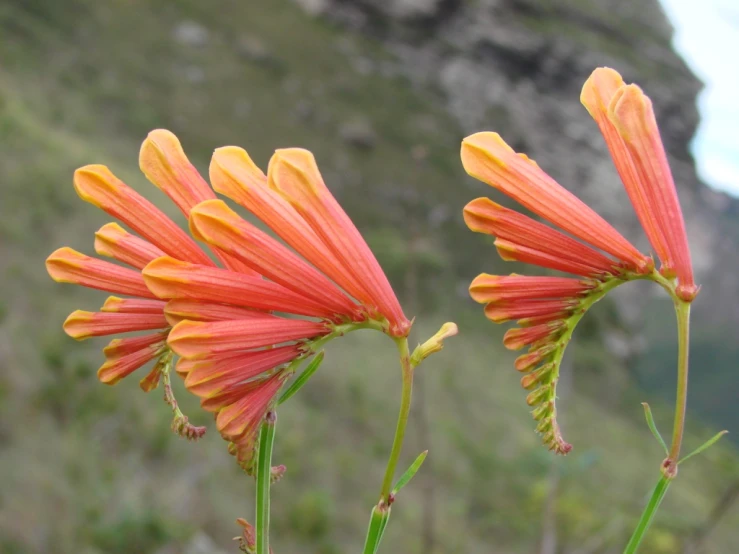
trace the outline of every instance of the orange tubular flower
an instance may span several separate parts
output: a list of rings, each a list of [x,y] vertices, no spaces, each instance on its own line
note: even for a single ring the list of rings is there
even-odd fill
[[[334,319],[337,314],[333,309],[290,290],[276,283],[257,277],[248,276],[223,269],[184,262],[168,257],[162,257],[152,262],[143,269],[144,279],[149,289],[161,299],[188,299],[197,301],[230,304],[259,310],[274,311],[319,318]]]
[[[494,187],[514,199],[533,212],[575,236],[612,255],[632,270],[647,273],[651,268],[651,260],[640,252],[598,214],[541,170],[536,163],[511,149],[497,133],[482,132],[467,137],[462,143],[461,156],[464,167],[468,174]]]
[[[387,278],[361,235],[325,185],[312,154],[306,150],[294,148],[277,151],[270,161],[268,176],[270,187],[281,193],[311,226],[348,273],[361,285],[364,293],[359,299],[370,309],[374,308],[389,320],[391,334],[395,336],[408,336],[411,324],[405,316]]]
[[[181,357],[177,365],[177,372],[185,378],[185,384],[189,391],[200,397],[203,408],[216,414],[216,426],[223,437],[231,443],[230,449],[244,470],[251,474],[253,467],[256,433],[265,415],[274,402],[277,393],[291,373],[286,365],[310,354],[309,342],[329,333],[331,328],[326,323],[296,319],[287,319],[264,313],[255,312],[247,319],[210,322],[182,321],[172,329],[168,341],[171,348]]]
[[[526,374],[521,382],[525,389],[535,389],[526,398],[545,444],[558,453],[567,453],[572,447],[563,440],[556,418],[555,398],[561,360],[574,328],[587,310],[615,286],[632,279],[652,279],[669,289],[675,297],[690,303],[698,291],[693,278],[683,219],[650,101],[636,85],[625,85],[619,74],[605,67],[594,71],[583,88],[581,99],[601,130],[634,208],[662,264],[660,276],[655,270],[652,259],[640,252],[595,212],[553,180],[525,155],[516,153],[495,133],[478,133],[464,139],[461,150],[462,163],[469,174],[501,191],[544,219],[586,243],[581,242],[549,226],[483,198],[473,200],[464,209],[465,222],[471,230],[495,236],[495,245],[503,260],[523,262],[576,275],[584,278],[479,275],[470,285],[470,296],[485,305],[485,315],[495,323],[517,320],[519,328],[509,330],[504,336],[504,347],[514,350],[529,346],[529,352],[516,358],[515,369]]]
[[[268,178],[256,167],[245,151],[234,147],[225,147],[215,151],[210,171],[214,188],[237,202],[256,215],[290,246],[351,296],[359,300],[370,317],[388,319],[389,333],[394,336],[407,336],[411,324],[404,315],[387,279],[374,256],[354,225],[333,197],[321,177],[311,153],[301,149],[278,150],[270,161]]]
[[[231,146],[215,149],[210,168],[210,177],[215,190],[230,198],[252,213],[268,226],[278,236],[299,254],[336,283],[354,298],[361,298],[364,294],[361,284],[356,282],[316,234],[311,227],[282,195],[268,187],[267,178],[243,149]]]
[[[503,276],[481,274],[473,280],[469,288],[471,297],[477,302],[483,303],[557,297],[573,297],[584,294],[595,286],[597,282],[560,277],[536,277],[515,275]]]
[[[543,258],[541,263],[521,259],[547,268],[544,258],[559,261],[563,264],[572,263],[572,271],[558,267],[552,268],[586,276],[590,275],[617,274],[617,263],[599,252],[549,227],[526,216],[504,207],[486,198],[479,198],[470,202],[464,209],[464,217],[466,225],[473,231],[496,236],[501,242],[498,248],[514,257],[516,252],[537,252]]]
[[[158,129],[149,133],[141,148],[139,160],[140,168],[152,184],[167,194],[180,209],[186,217],[189,217],[191,209],[200,202],[216,198],[214,192],[187,158],[177,137],[168,130]],[[215,247],[212,251],[227,269],[252,275],[259,275],[254,270]]]
[[[183,321],[175,326],[170,333],[168,340],[170,346],[180,357],[195,359],[210,355],[266,347],[289,341],[312,338],[328,334],[329,330],[325,323],[296,319],[289,319],[265,314],[260,317],[243,320],[208,322]]]
[[[219,247],[269,279],[293,292],[307,297],[339,314],[361,319],[358,306],[325,276],[276,240],[243,219],[220,200],[210,200],[197,205],[191,212],[190,226],[210,244],[215,244]]]
[[[159,359],[152,372],[139,383],[147,391],[157,386],[169,351],[166,339],[170,324],[164,311],[166,303],[158,299],[147,287],[140,271],[153,260],[166,255],[212,267],[213,262],[182,229],[151,203],[114,176],[106,166],[90,165],[76,170],[73,184],[80,197],[114,216],[141,236],[135,236],[116,223],[106,224],[95,233],[95,249],[98,254],[110,257],[135,269],[88,257],[70,248],[59,248],[46,261],[47,270],[54,280],[79,285],[137,298],[110,297],[98,314],[76,310],[65,322],[64,329],[71,337],[81,340],[89,337],[141,331],[159,330],[159,332],[129,339],[115,339],[103,350],[107,359],[97,374],[103,383],[113,384],[151,360]],[[166,131],[154,131],[142,146],[142,166],[152,181],[174,199],[183,210],[204,199],[213,198],[214,194],[188,162],[175,137]],[[254,275],[253,271],[234,258],[229,260],[225,254],[220,256],[231,267]],[[210,320],[228,316],[221,310],[212,310],[208,313]],[[197,429],[188,427],[187,432]]]
[[[662,264],[661,272],[669,277],[677,276],[679,283],[676,291],[682,299],[689,302],[697,296],[698,288],[694,281],[690,254],[684,221],[676,190],[656,121],[651,101],[638,86],[625,84],[621,76],[611,68],[597,68],[583,86],[581,100],[599,126],[636,213],[650,241]]]
[[[181,356],[176,366],[189,391],[200,397],[203,408],[215,414],[217,427],[244,468],[251,472],[257,429],[276,398],[276,394],[304,358],[311,356],[319,343],[357,328],[372,327],[397,338],[408,335],[411,322],[405,317],[383,271],[361,236],[324,184],[310,152],[297,149],[279,150],[271,160],[269,178],[258,169],[243,150],[232,147],[217,149],[209,170],[215,189],[228,195],[267,224],[288,246],[244,220],[219,199],[189,161],[176,137],[166,130],[155,130],[144,140],[139,159],[141,170],[153,184],[167,194],[188,218],[192,237],[207,243],[224,268],[218,267],[194,240],[145,199],[119,180],[104,166],[86,166],[75,173],[75,188],[81,197],[115,216],[137,235],[112,222],[96,232],[95,250],[137,270],[90,258],[64,247],[47,260],[48,272],[58,281],[71,282],[135,298],[110,297],[99,313],[76,311],[66,321],[64,330],[76,338],[140,331],[156,331],[127,339],[114,339],[105,350],[106,360],[98,375],[103,382],[113,384],[150,360],[159,359],[152,372],[140,381],[144,390],[155,388],[161,374],[168,376],[173,354]],[[185,424],[167,382],[164,397]],[[187,437],[195,435],[191,427],[182,429]]]

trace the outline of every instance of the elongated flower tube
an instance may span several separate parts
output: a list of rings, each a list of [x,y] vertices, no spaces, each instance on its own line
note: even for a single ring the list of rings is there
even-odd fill
[[[168,130],[157,129],[150,132],[147,138],[143,143],[140,151],[139,164],[142,171],[151,182],[171,198],[185,216],[189,217],[191,209],[200,202],[216,198],[215,193],[190,162],[176,136]],[[225,267],[232,270],[252,275],[259,275],[253,269],[216,247],[212,247],[213,252]]]
[[[496,188],[536,214],[584,241],[614,256],[630,269],[645,273],[651,269],[651,259],[640,252],[598,214],[541,170],[536,163],[511,149],[497,133],[481,132],[463,139],[461,152],[462,162],[468,174]]]
[[[175,326],[169,336],[169,345],[181,358],[177,365],[177,372],[185,378],[185,384],[189,391],[200,397],[203,408],[215,414],[217,431],[231,444],[230,451],[235,455],[240,466],[250,475],[253,471],[257,431],[270,406],[274,404],[277,392],[292,373],[289,364],[310,354],[310,342],[331,332],[330,326],[320,322],[284,318],[264,313],[256,312],[247,319],[212,322],[182,321]]]
[[[216,244],[219,248],[233,256],[269,279],[296,293],[310,298],[338,314],[344,314],[358,320],[362,319],[358,306],[325,276],[278,241],[243,219],[220,200],[211,200],[197,205],[191,212],[190,225],[210,244]]]
[[[248,308],[226,304],[213,303],[187,299],[175,299],[167,302],[164,311],[165,316],[172,327],[183,320],[200,321],[219,321],[254,318],[262,316],[264,312]]]
[[[495,323],[517,320],[519,327],[508,331],[504,338],[504,347],[515,350],[530,348],[514,362],[516,369],[525,374],[521,382],[525,389],[532,390],[527,397],[545,444],[558,453],[567,453],[572,447],[564,441],[556,417],[555,396],[561,360],[574,328],[586,311],[609,291],[620,284],[633,279],[654,279],[679,301],[691,302],[699,289],[694,283],[683,219],[649,99],[634,85],[625,85],[617,72],[601,67],[593,73],[584,86],[581,99],[601,130],[634,208],[662,264],[660,273],[656,272],[651,257],[641,253],[600,216],[552,179],[525,155],[515,153],[497,133],[478,133],[464,139],[461,151],[462,163],[469,174],[499,190],[569,235],[485,198],[475,199],[464,208],[465,221],[471,230],[495,236],[495,248],[503,260],[520,262],[574,275],[578,278],[546,276],[542,277],[479,275],[470,285],[470,296],[485,305],[485,315]]]
[[[372,311],[377,311],[389,320],[390,333],[395,336],[407,336],[411,323],[405,316],[386,276],[362,236],[330,192],[323,181],[312,153],[302,149],[292,148],[277,151],[269,162],[268,181],[271,188],[282,194],[310,225],[346,271],[362,289],[359,299]]]
[[[550,267],[552,263],[544,264],[544,257],[557,261],[561,264],[572,263],[571,270],[555,267],[551,268],[587,276],[592,275],[614,274],[618,272],[617,262],[597,251],[548,226],[498,204],[486,198],[479,198],[466,205],[463,212],[466,225],[473,231],[496,236],[502,245],[501,249],[511,252],[511,257],[517,252],[538,252],[542,257],[542,263],[535,264]]]
[[[77,284],[133,298],[110,297],[99,312],[76,311],[67,318],[63,327],[69,335],[79,340],[90,337],[142,332],[146,334],[129,338],[114,338],[104,350],[106,361],[99,369],[98,376],[102,383],[114,384],[150,361],[156,361],[151,372],[140,381],[140,387],[146,391],[153,390],[163,377],[165,381],[165,397],[175,412],[174,428],[188,438],[198,438],[205,429],[192,426],[178,408],[168,383],[172,354],[166,342],[170,327],[186,315],[195,318],[195,311],[205,320],[218,321],[235,317],[248,317],[249,311],[242,308],[175,306],[170,314],[165,313],[166,302],[159,300],[146,285],[140,270],[153,260],[167,255],[208,267],[215,265],[211,259],[186,233],[155,206],[120,180],[105,166],[89,165],[75,171],[74,186],[80,197],[114,216],[137,234],[130,232],[117,223],[106,224],[95,233],[95,249],[98,254],[111,258],[132,268],[89,257],[70,248],[59,248],[46,261],[47,270],[55,281]],[[177,139],[170,132],[159,130],[151,133],[141,148],[141,167],[152,182],[170,196],[186,215],[193,205],[203,200],[215,198],[214,194],[187,159]],[[257,273],[237,259],[217,250],[215,254],[227,268],[255,277]]]
[[[661,272],[668,277],[677,276],[679,281],[677,291],[683,300],[690,301],[697,295],[698,288],[695,284],[684,221],[673,179],[657,125],[651,101],[638,86],[625,84],[621,76],[611,68],[597,68],[583,86],[581,100],[599,126],[635,211],[662,265]]]
[[[294,292],[277,283],[223,269],[184,262],[168,257],[162,257],[148,264],[143,271],[144,280],[151,291],[161,299],[183,299],[228,304],[266,311],[275,311],[311,317],[332,319],[337,315],[331,306],[326,306],[303,295]]]
[[[304,219],[300,215],[291,204],[276,191],[269,188],[266,175],[255,165],[245,150],[232,146],[217,148],[210,164],[210,176],[214,189],[242,206],[266,224],[276,235],[353,297],[360,298],[364,295],[363,288],[342,265]]]
[[[208,265],[214,265],[210,259],[184,231],[180,228],[160,210],[138,193],[117,178],[107,167],[100,165],[89,165],[75,171],[74,186],[79,196],[127,225],[145,239],[168,255]]]

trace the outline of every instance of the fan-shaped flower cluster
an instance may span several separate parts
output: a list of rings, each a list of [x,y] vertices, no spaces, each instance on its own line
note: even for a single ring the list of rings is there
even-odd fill
[[[699,290],[694,281],[682,214],[650,101],[636,85],[626,85],[616,71],[605,68],[595,70],[584,86],[581,100],[598,124],[639,219],[662,264],[658,275],[651,258],[638,250],[598,214],[542,171],[534,161],[510,148],[497,133],[480,132],[464,139],[461,151],[463,165],[470,175],[496,188],[562,231],[484,198],[473,199],[464,210],[465,221],[471,230],[495,236],[495,245],[503,260],[527,263],[551,270],[572,274],[578,277],[479,275],[470,285],[472,299],[485,304],[485,315],[495,323],[517,320],[519,328],[508,330],[503,344],[510,349],[530,348],[514,362],[516,369],[526,374],[522,379],[523,388],[532,390],[527,397],[545,444],[558,453],[566,454],[572,447],[562,439],[556,417],[555,396],[562,356],[576,324],[591,305],[620,283],[633,279],[652,279],[671,283],[678,299],[691,302]]]
[[[210,176],[214,189],[238,203],[270,228],[276,238],[244,219],[219,198],[188,160],[174,134],[157,129],[145,140],[140,153],[140,167],[150,181],[168,195],[188,218],[192,236],[208,244],[219,265],[159,209],[117,178],[105,166],[86,166],[76,171],[73,183],[79,195],[131,228],[132,234],[116,223],[107,224],[96,233],[95,251],[126,265],[121,265],[86,256],[69,248],[60,248],[47,259],[47,269],[54,279],[131,297],[109,297],[100,312],[73,312],[63,326],[74,339],[146,331],[140,336],[113,339],[104,350],[106,361],[97,373],[101,381],[112,385],[152,360],[157,360],[152,372],[140,381],[144,391],[155,389],[162,375],[167,377],[174,353],[180,356],[176,369],[189,391],[200,397],[202,407],[216,416],[216,426],[243,467],[250,472],[260,423],[274,404],[278,391],[303,359],[315,353],[324,340],[364,325],[377,328],[394,337],[406,337],[411,328],[384,273],[363,238],[326,187],[311,152],[293,148],[276,151],[265,175],[240,147],[218,148],[211,161]],[[201,434],[188,427],[182,431],[190,437]]]

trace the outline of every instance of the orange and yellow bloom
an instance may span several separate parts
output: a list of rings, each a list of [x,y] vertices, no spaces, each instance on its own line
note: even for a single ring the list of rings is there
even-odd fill
[[[691,302],[699,290],[694,281],[684,224],[674,185],[649,99],[634,85],[626,85],[616,71],[605,68],[595,70],[584,86],[581,99],[601,130],[634,208],[661,262],[660,275],[656,274],[652,258],[640,252],[599,215],[542,171],[534,161],[510,148],[497,133],[478,133],[464,139],[461,150],[462,163],[469,174],[499,190],[562,231],[497,204],[486,198],[473,199],[464,209],[465,222],[471,230],[495,236],[495,246],[503,260],[521,262],[571,274],[577,277],[479,275],[470,286],[471,298],[485,305],[485,315],[495,323],[517,321],[519,328],[509,330],[504,337],[504,346],[515,351],[528,346],[529,351],[516,359],[515,368],[525,374],[520,382],[525,389],[533,389],[527,397],[545,444],[558,453],[567,453],[572,447],[562,439],[556,417],[555,398],[561,360],[574,328],[588,308],[618,284],[633,279],[651,279],[669,283],[678,299]]]
[[[188,219],[192,237],[207,244],[218,264],[186,233],[154,205],[118,179],[105,166],[93,165],[76,170],[74,182],[78,195],[120,220],[131,232],[117,223],[106,224],[95,235],[95,251],[124,265],[88,257],[69,248],[60,248],[47,259],[47,268],[53,279],[103,290],[130,298],[110,297],[99,313],[76,311],[65,321],[64,330],[75,339],[134,332],[147,334],[114,340],[104,349],[106,361],[97,373],[103,383],[114,384],[151,360],[158,360],[152,372],[140,381],[144,391],[156,387],[162,374],[168,378],[173,354],[181,356],[176,367],[189,391],[200,397],[204,409],[215,414],[217,427],[244,469],[250,470],[259,426],[274,403],[277,393],[303,359],[316,353],[315,342],[363,326],[375,327],[394,337],[406,337],[411,326],[378,263],[362,236],[325,186],[311,153],[301,149],[277,150],[265,176],[242,149],[234,147],[219,148],[214,155],[209,174],[216,190],[230,197],[264,222],[284,243],[245,220],[220,199],[190,163],[176,137],[165,129],[150,132],[140,151],[140,168],[149,180],[171,198]],[[167,400],[177,409],[166,380]]]

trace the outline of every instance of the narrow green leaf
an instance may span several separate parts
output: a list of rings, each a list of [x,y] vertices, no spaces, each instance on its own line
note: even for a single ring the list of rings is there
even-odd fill
[[[381,542],[384,536],[384,533],[388,524],[391,511],[389,507],[381,523],[379,535],[375,549],[375,554],[378,550]]]
[[[666,455],[669,455],[669,451],[667,446],[664,440],[659,432],[657,428],[650,408],[648,403],[642,403],[644,410],[647,423],[653,435],[663,448]]]
[[[688,459],[702,452],[714,444],[723,436],[729,432],[727,430],[723,430],[715,435],[710,439],[696,449],[692,452],[678,461],[678,465],[684,462]]]
[[[295,394],[298,390],[304,386],[309,379],[321,364],[324,358],[324,351],[317,354],[308,366],[281,396],[278,402],[278,405],[283,403]]]
[[[373,507],[373,508],[364,546],[363,554],[375,554],[377,551],[389,518],[390,511],[389,509],[382,511],[378,505]]]
[[[651,524],[656,514],[670,484],[672,479],[662,476],[656,486],[643,512],[636,528],[622,554],[636,554],[637,551]]]
[[[428,449],[420,454],[406,471],[405,471],[396,484],[392,492],[393,495],[397,494],[399,490],[405,486],[412,479],[423,463],[428,453]]]

